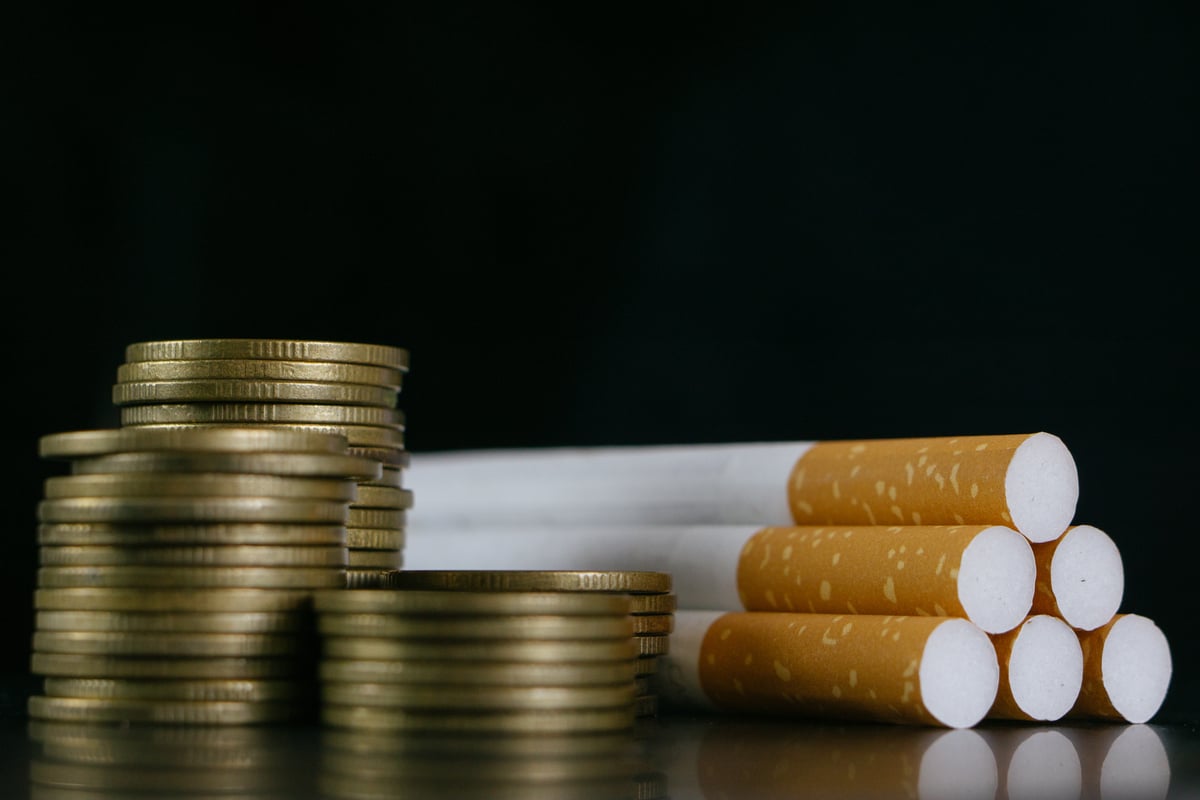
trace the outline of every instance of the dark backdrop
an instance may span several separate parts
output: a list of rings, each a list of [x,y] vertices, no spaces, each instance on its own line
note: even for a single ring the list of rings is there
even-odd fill
[[[1196,333],[1198,52],[1196,11],[1160,3],[997,4],[721,3],[562,4],[248,3],[125,9],[49,2],[0,10],[0,147],[7,468],[4,474],[3,672],[26,675],[36,557],[34,526],[42,479],[61,470],[35,455],[39,435],[117,424],[109,392],[126,343],[161,338],[260,336],[378,342],[409,348],[412,366],[402,397],[412,451],[467,447],[748,441],[1053,431],[1074,451],[1082,480],[1077,519],[1106,529],[1121,547],[1128,575],[1124,610],[1155,617],[1172,642],[1177,672],[1163,718],[1197,718],[1196,419],[1190,388],[1197,375]]]

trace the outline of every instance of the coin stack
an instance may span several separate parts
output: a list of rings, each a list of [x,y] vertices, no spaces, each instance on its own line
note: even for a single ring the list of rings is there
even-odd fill
[[[345,587],[345,520],[359,480],[379,475],[378,461],[348,454],[345,437],[332,433],[215,425],[205,428],[117,428],[49,434],[38,441],[42,458],[69,462],[72,474],[48,477],[37,509],[39,550],[31,672],[43,678],[45,693],[31,697],[27,708],[34,719],[80,722],[243,724],[297,719],[315,711],[315,629],[311,603],[314,590]]]
[[[360,481],[358,497],[351,503],[347,522],[348,588],[379,586],[384,574],[402,568],[406,510],[413,505],[413,492],[403,487],[403,473],[410,460],[405,445],[405,416],[397,406],[403,379],[408,370],[408,352],[401,348],[375,344],[281,339],[197,339],[138,342],[127,346],[112,389],[113,402],[119,407],[122,427],[198,427],[234,424],[334,433],[346,437],[350,454],[375,460],[381,466],[377,477]]]
[[[260,726],[229,727],[140,725],[130,726],[32,720],[27,729],[34,750],[29,763],[29,800],[123,800],[164,798],[307,798],[311,771],[295,768],[301,762],[297,752],[298,741]]]
[[[660,657],[669,652],[670,635],[673,631],[676,598],[672,591],[672,578],[670,573],[647,571],[534,570],[406,570],[389,576],[388,585],[393,588],[409,590],[437,590],[507,592],[552,592],[586,594],[628,595],[638,655],[636,661],[635,708],[637,717],[657,716],[659,699],[653,681]]]

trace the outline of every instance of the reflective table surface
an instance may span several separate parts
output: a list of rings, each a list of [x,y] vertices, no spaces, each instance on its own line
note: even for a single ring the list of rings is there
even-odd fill
[[[371,798],[671,798],[738,799],[859,797],[870,798],[1200,798],[1200,727],[1190,724],[1026,724],[990,722],[962,730],[718,715],[684,715],[668,711],[642,719],[631,733],[589,736],[460,737],[362,733],[315,725],[240,727],[123,726],[41,722],[12,717],[0,721],[0,745],[3,749],[0,797],[45,800],[99,800],[175,798],[367,800]]]

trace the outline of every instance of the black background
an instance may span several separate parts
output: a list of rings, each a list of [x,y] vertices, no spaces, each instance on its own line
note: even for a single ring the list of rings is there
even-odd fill
[[[118,424],[109,392],[127,343],[162,338],[261,337],[377,342],[409,348],[412,366],[401,398],[413,453],[445,448],[821,439],[1052,431],[1069,445],[1080,469],[1079,521],[1105,528],[1121,548],[1128,577],[1122,610],[1154,617],[1172,644],[1176,674],[1161,720],[1197,720],[1196,419],[1190,389],[1196,377],[1198,19],[1192,5],[1104,2],[1051,4],[663,3],[173,4],[143,9],[49,3],[0,10],[0,257],[4,266],[5,434],[2,671],[27,673],[41,480],[62,470],[37,458],[41,434]]]

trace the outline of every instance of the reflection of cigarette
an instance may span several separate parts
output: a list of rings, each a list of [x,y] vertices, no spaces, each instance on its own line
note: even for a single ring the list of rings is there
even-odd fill
[[[1070,710],[1078,698],[1083,674],[1083,655],[1076,632],[1059,618],[1047,615],[1032,615],[1012,631],[992,636],[1000,669],[1000,679],[996,701],[987,716],[991,718],[1048,721],[1058,720]]]
[[[1078,497],[1078,476],[1072,455],[1058,436],[1043,432],[1028,434],[807,442],[521,449],[419,453],[413,458],[409,484],[419,498],[410,521],[462,526],[483,522],[602,524],[623,523],[910,525],[1007,524],[1036,542],[1059,536],[1072,519]]]
[[[1049,542],[1035,544],[1033,549],[1037,564],[1037,587],[1032,606],[1033,613],[1058,615],[1073,627],[1082,630],[1093,630],[1110,621],[1118,610],[1124,591],[1124,574],[1122,558],[1116,544],[1104,531],[1089,525],[1073,525],[1063,535]]]
[[[1029,541],[1004,526],[913,526],[807,527],[595,525],[483,526],[466,530],[429,528],[418,525],[409,529],[405,561],[413,569],[644,569],[672,574],[680,608],[711,610],[806,611],[816,613],[864,613],[966,617],[986,631],[998,633],[1018,625],[1030,611],[1036,570]]]
[[[742,712],[855,719],[968,728],[982,719],[996,698],[999,672],[994,646],[986,633],[963,618],[815,614],[784,612],[677,611],[671,651],[660,669],[659,689],[665,705]]]
[[[1083,678],[1079,697],[1069,716],[1077,718],[1120,720],[1136,723],[1145,723],[1157,713],[1166,695],[1172,672],[1172,658],[1166,637],[1152,620],[1138,614],[1117,614],[1111,622],[1095,630],[1078,633],[1083,655]]]
[[[1081,797],[1083,778],[1080,756],[1070,738],[1059,730],[1042,726],[988,726],[979,728],[981,735],[985,738],[996,758],[1000,787],[995,796],[1012,800],[1072,800]]]
[[[1114,725],[1101,722],[1080,721],[1071,725],[1056,728],[1073,740],[1080,757],[1083,777],[1083,797],[1104,800],[1161,800],[1168,796],[1171,784],[1171,765],[1165,746],[1154,726],[1144,724]]]

